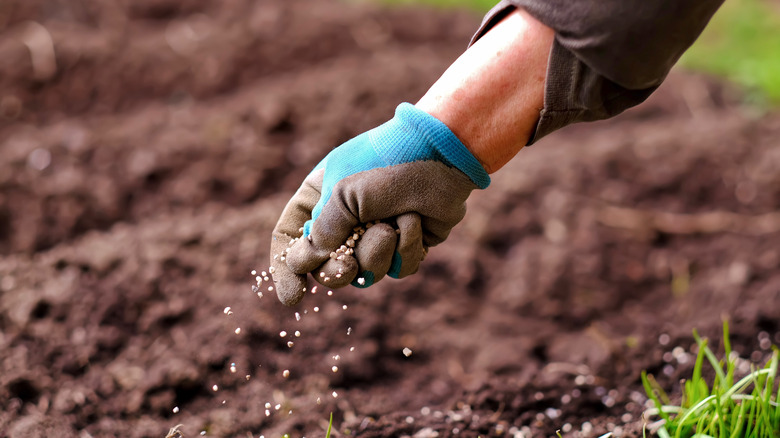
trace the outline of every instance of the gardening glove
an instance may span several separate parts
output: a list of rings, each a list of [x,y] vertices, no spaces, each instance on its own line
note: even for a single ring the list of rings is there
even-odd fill
[[[306,293],[306,274],[311,272],[317,281],[330,288],[342,287],[350,283],[359,287],[367,287],[386,275],[400,278],[415,273],[428,248],[445,241],[452,228],[465,216],[465,201],[473,189],[485,189],[490,183],[489,176],[477,160],[443,122],[407,103],[398,106],[393,119],[348,141],[332,151],[315,167],[286,206],[273,232],[271,248],[271,266],[278,297],[286,305],[296,305]]]

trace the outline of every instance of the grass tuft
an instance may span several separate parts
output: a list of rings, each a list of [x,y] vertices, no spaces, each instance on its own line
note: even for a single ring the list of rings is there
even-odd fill
[[[698,346],[698,352],[691,379],[683,382],[681,402],[677,405],[671,403],[667,395],[656,381],[644,371],[641,375],[645,390],[655,407],[645,412],[645,418],[658,417],[657,421],[650,425],[650,430],[662,438],[770,438],[780,436],[780,391],[777,387],[777,375],[780,352],[776,347],[772,347],[772,355],[763,368],[756,369],[734,382],[740,359],[732,353],[729,339],[728,324],[724,322],[723,332],[725,356],[720,361],[709,347],[707,339],[702,339],[694,330],[694,337]],[[705,362],[714,372],[715,376],[711,386],[705,378]]]

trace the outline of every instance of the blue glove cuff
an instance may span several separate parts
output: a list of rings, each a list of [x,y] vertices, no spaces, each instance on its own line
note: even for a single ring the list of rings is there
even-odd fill
[[[448,127],[438,119],[408,103],[402,103],[396,108],[395,117],[384,124],[368,132],[370,141],[375,151],[388,165],[392,165],[425,160],[436,160],[458,169],[468,176],[475,185],[481,189],[487,188],[490,183],[490,177],[479,162]]]

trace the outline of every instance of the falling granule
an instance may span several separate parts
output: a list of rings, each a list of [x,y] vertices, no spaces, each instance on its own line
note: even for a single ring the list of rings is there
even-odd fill
[[[313,286],[311,292],[312,294],[316,294],[317,290],[317,286]]]
[[[294,333],[295,338],[296,337],[300,337],[301,336],[301,332],[296,330]]]
[[[314,307],[313,310],[315,312],[319,312],[319,307]]]
[[[266,277],[267,277],[267,275],[266,271],[262,271],[261,274],[261,276]]]
[[[283,338],[286,337],[287,333],[286,331],[280,331],[279,335]]]
[[[301,320],[301,316],[299,312],[295,312],[295,315],[296,321],[300,321]]]
[[[348,327],[347,331],[347,335],[351,335],[352,329],[352,327]]]
[[[230,367],[231,374],[232,373],[236,373],[237,371],[236,364],[234,363],[232,363]]]
[[[412,350],[410,348],[406,347],[403,350],[403,354],[407,357],[411,356],[412,352]]]
[[[322,278],[324,278],[326,276],[325,272],[320,272],[319,276]]]
[[[317,405],[320,405],[321,403],[321,398],[319,397],[317,397],[316,402]]]
[[[241,329],[240,327],[235,329],[235,334],[237,335],[241,333]]]
[[[257,297],[259,298],[263,298],[263,293],[259,291],[257,293]]]
[[[333,367],[332,365],[332,372],[334,373],[338,372],[338,367],[334,365]]]
[[[270,292],[274,290],[273,286],[269,286],[267,290]]]
[[[266,417],[269,417],[271,414],[270,410],[266,409],[265,412]]]
[[[257,276],[257,272],[256,270],[252,270],[251,273],[251,275],[255,276],[256,274]]]
[[[327,294],[328,296],[332,296],[333,295],[333,291],[331,290],[329,290]]]
[[[342,306],[343,311],[344,310],[347,310],[348,308],[348,307],[346,304]]]
[[[251,289],[253,293],[255,293],[259,292],[259,287],[255,285],[252,285]]]
[[[291,348],[294,346],[294,342],[292,341],[288,341],[287,345],[290,349]]]
[[[338,397],[338,393],[335,391],[333,391],[332,394],[333,398],[337,398]]]
[[[250,380],[250,376],[248,373],[245,377],[245,378],[248,382]]]
[[[179,407],[177,406],[173,408],[172,412],[175,414],[179,412]]]
[[[283,373],[282,372],[284,378],[288,378],[290,375],[290,371],[288,370],[284,370]]]
[[[205,436],[207,432],[204,430],[203,429],[200,433],[201,436]]]
[[[355,350],[355,347],[353,346],[354,347],[350,347],[349,351],[352,352],[356,351]]]
[[[232,314],[230,306],[224,308],[223,313],[227,315]]]
[[[337,354],[333,356],[333,359],[336,361],[340,360],[340,355]]]
[[[278,411],[281,407],[281,404],[276,404],[274,407],[274,409]]]
[[[270,274],[274,274],[275,273],[275,269],[273,266],[269,268],[269,272]]]
[[[212,387],[212,390],[215,392],[219,390],[217,389],[219,389],[217,384],[214,384]]]
[[[262,277],[258,276],[256,276],[255,279],[258,284],[260,284],[262,281]]]
[[[362,286],[365,285],[365,278],[361,277],[357,279],[358,284]]]
[[[268,409],[269,409],[273,406],[272,405],[270,402],[266,402],[265,404],[265,408]]]

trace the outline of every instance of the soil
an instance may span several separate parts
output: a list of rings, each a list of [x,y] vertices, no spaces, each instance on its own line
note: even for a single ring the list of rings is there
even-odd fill
[[[285,308],[267,291],[262,299],[253,294],[251,270],[267,270],[270,231],[285,203],[308,172],[332,147],[388,119],[399,102],[416,100],[463,50],[481,18],[471,13],[335,2],[330,0],[124,1],[12,0],[0,6],[0,306],[0,437],[164,437],[177,423],[182,436],[323,436],[332,412],[335,436],[398,437],[552,436],[559,428],[565,436],[641,436],[643,405],[640,372],[647,369],[672,393],[691,366],[692,329],[719,340],[722,317],[731,320],[733,346],[744,357],[761,362],[768,352],[758,338],[780,339],[780,116],[742,106],[737,91],[708,78],[676,71],[648,102],[612,120],[568,127],[526,150],[497,175],[488,189],[471,197],[467,216],[442,246],[433,248],[418,274],[403,280],[386,280],[364,291],[350,288],[308,296],[299,308]]]

